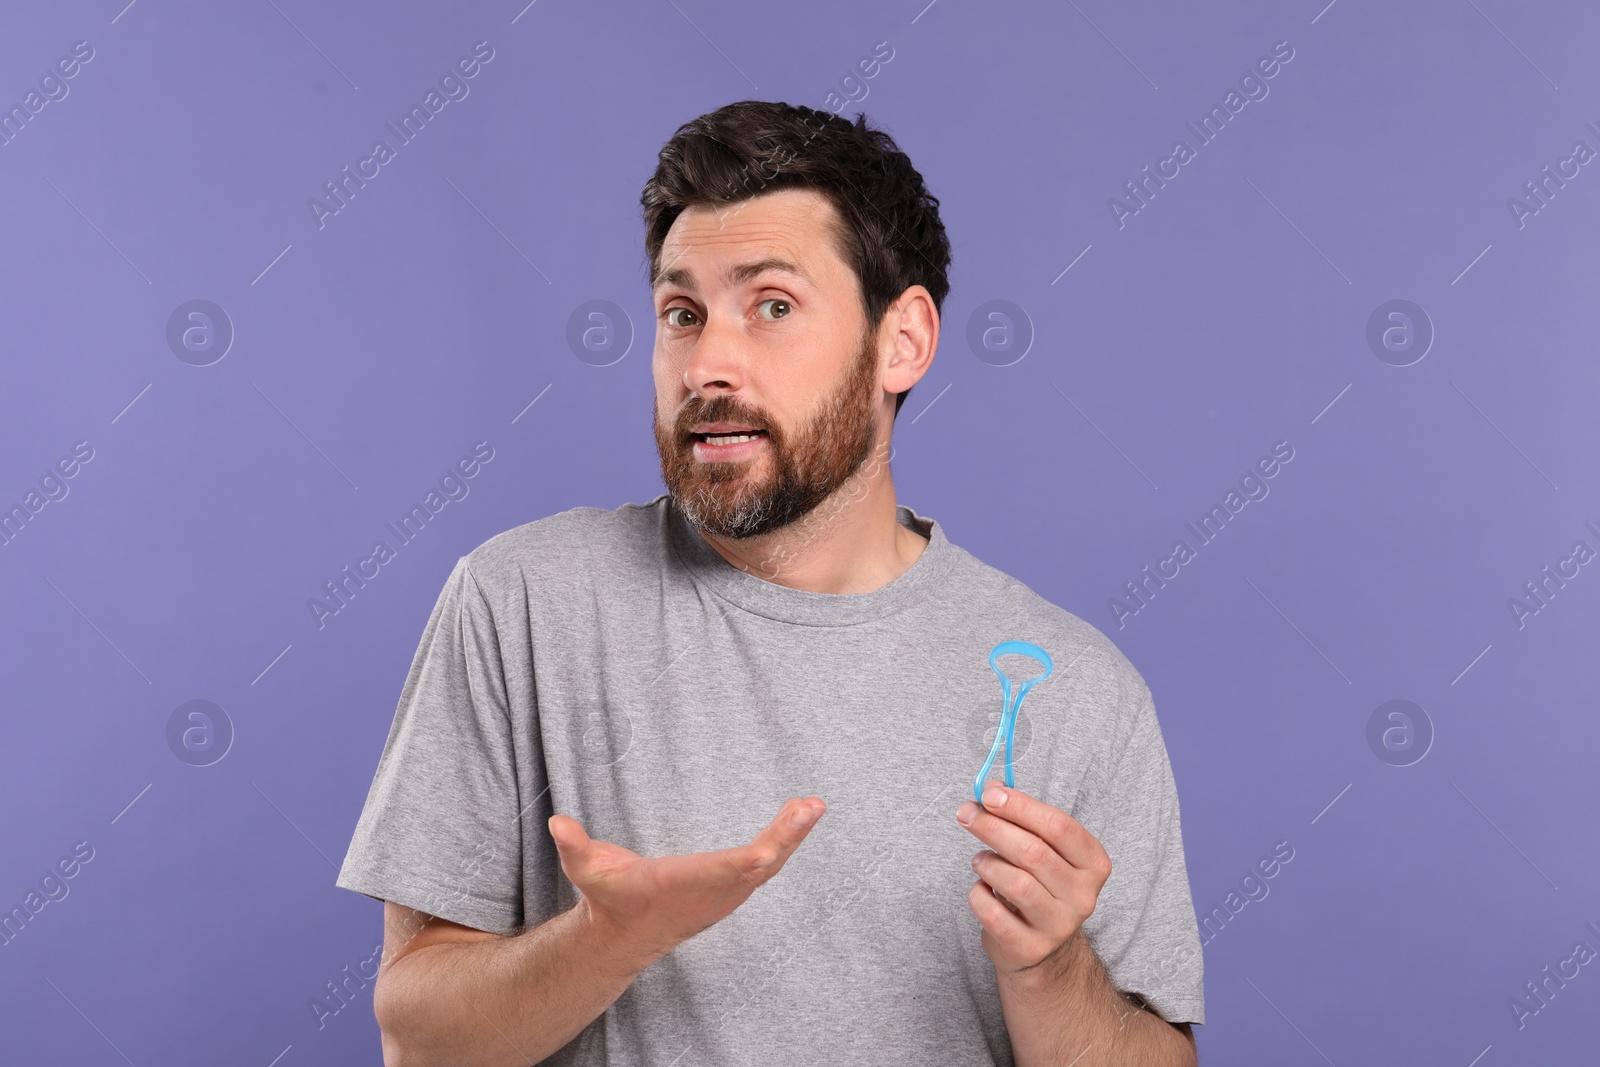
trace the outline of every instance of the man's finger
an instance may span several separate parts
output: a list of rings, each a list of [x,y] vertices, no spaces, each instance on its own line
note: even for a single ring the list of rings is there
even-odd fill
[[[1055,897],[1060,898],[1069,894],[1081,875],[1045,839],[1030,831],[969,801],[959,810],[976,816],[967,825],[967,830],[990,848],[994,854],[1013,866],[1028,872]]]
[[[578,820],[556,813],[547,822],[547,829],[556,845],[561,866],[568,879],[576,885],[583,886],[590,884],[607,865],[601,864],[597,870],[596,860],[601,857],[600,843],[591,838]]]
[[[1096,870],[1109,866],[1109,859],[1099,841],[1080,823],[1065,812],[1018,790],[994,784],[985,787],[983,811],[1015,825],[1037,836],[1068,864],[1079,870]],[[1015,864],[1019,859],[998,848],[999,853]],[[991,796],[1003,802],[997,804],[990,800]],[[983,821],[981,816],[974,826]]]
[[[577,820],[565,815],[555,814],[547,822],[547,827],[556,845],[564,863],[569,860],[576,862],[582,859],[591,846],[592,841],[582,826]]]
[[[807,835],[827,807],[819,798],[809,797],[786,802],[772,822],[747,845],[725,850],[723,854],[735,870],[756,886],[773,876]]]

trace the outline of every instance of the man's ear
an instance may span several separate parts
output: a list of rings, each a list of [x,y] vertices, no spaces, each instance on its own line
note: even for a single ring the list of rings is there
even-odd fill
[[[939,314],[928,291],[919,284],[907,288],[886,311],[879,329],[880,352],[885,360],[883,381],[885,389],[892,393],[902,393],[908,390],[928,372],[937,349],[940,327]]]

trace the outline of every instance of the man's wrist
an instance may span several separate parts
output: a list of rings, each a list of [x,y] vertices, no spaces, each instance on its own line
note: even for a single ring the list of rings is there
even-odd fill
[[[1033,966],[1010,971],[997,972],[997,982],[1026,997],[1046,998],[1059,996],[1067,987],[1080,981],[1086,967],[1092,967],[1094,962],[1092,949],[1080,928],[1052,954]]]
[[[631,980],[672,949],[670,945],[664,948],[646,943],[592,907],[588,898],[582,896],[572,911],[575,921],[594,950],[592,958],[607,961],[619,976]]]

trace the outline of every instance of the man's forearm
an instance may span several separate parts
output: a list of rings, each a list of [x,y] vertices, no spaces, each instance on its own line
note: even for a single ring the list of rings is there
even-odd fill
[[[1003,1012],[1017,1067],[1170,1067],[1191,1067],[1197,1062],[1191,1038],[1152,1012],[1138,1008],[1112,986],[1104,969],[1081,930],[1061,947],[1060,958],[1016,974],[998,976]]]
[[[375,1013],[381,1028],[385,1067],[526,1067],[558,1051],[608,1008],[658,954],[631,947],[593,921],[583,900],[575,907],[520,935],[465,943],[439,943],[409,952],[380,974],[375,991]]]

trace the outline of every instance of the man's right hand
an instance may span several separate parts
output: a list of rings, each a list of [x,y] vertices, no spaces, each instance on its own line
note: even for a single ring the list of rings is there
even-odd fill
[[[748,844],[719,851],[653,858],[643,857],[619,845],[591,839],[577,820],[564,815],[553,815],[547,825],[559,852],[563,871],[584,897],[579,906],[587,908],[591,922],[613,934],[640,956],[644,966],[733,912],[760,886],[777,874],[827,808],[818,797],[787,801],[774,820]]]

